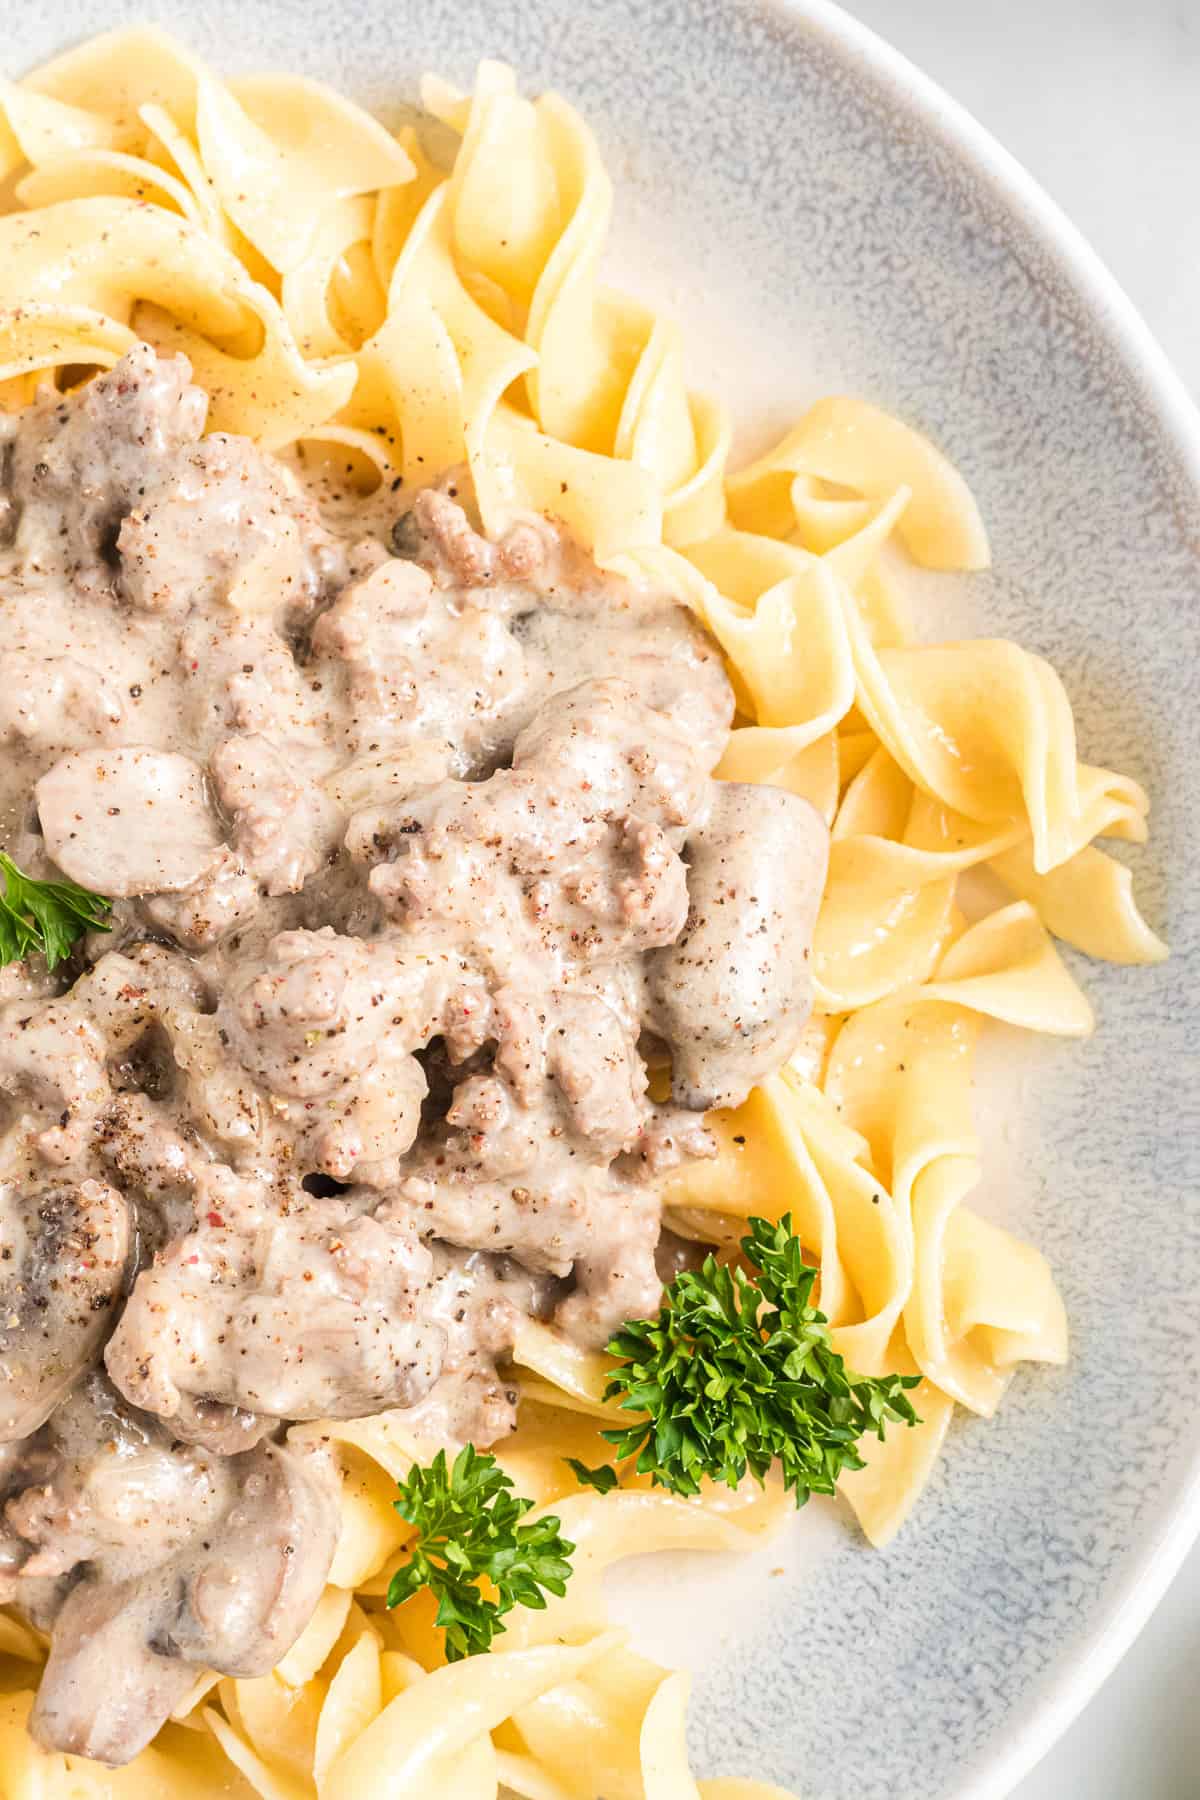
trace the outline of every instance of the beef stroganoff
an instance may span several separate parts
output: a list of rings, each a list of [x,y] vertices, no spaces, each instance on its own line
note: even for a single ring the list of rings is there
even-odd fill
[[[446,167],[318,82],[274,75],[225,82],[161,32],[136,29],[83,45],[0,93],[12,209],[0,219],[0,706],[6,919],[0,925],[0,1501],[0,1795],[496,1796],[767,1800],[761,1781],[695,1781],[684,1746],[687,1679],[651,1663],[605,1621],[601,1579],[614,1560],[660,1548],[750,1549],[809,1493],[839,1491],[874,1544],[898,1530],[937,1459],[954,1406],[990,1416],[1020,1361],[1064,1361],[1067,1321],[1045,1260],[967,1204],[980,1172],[970,1097],[973,1046],[988,1021],[1083,1037],[1093,1015],[1053,940],[1127,964],[1166,954],[1136,910],[1128,871],[1093,840],[1145,838],[1147,798],[1133,781],[1078,760],[1069,701],[1047,663],[1003,640],[928,644],[906,619],[896,564],[982,570],[988,541],[969,490],[932,444],[860,399],[820,400],[766,457],[732,470],[725,411],[686,387],[677,327],[597,282],[613,193],[588,127],[558,95],[525,100],[507,66],[485,62],[470,95],[428,78],[422,100],[458,146]],[[982,868],[1003,899],[965,911],[960,877]]]

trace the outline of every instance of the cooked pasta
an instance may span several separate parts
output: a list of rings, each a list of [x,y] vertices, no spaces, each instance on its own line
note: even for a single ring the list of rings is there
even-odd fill
[[[509,67],[484,62],[470,95],[430,78],[422,100],[459,143],[450,167],[433,163],[411,127],[396,136],[320,82],[283,75],[224,81],[160,31],[135,29],[95,40],[0,90],[0,161],[17,199],[0,224],[0,395],[15,409],[46,379],[111,366],[135,342],[184,353],[213,399],[209,425],[314,459],[336,454],[366,487],[466,464],[490,534],[532,510],[558,517],[605,568],[669,586],[696,611],[725,652],[740,708],[718,773],[808,796],[832,827],[832,857],[814,948],[817,1013],[800,1053],[734,1112],[714,1115],[719,1156],[672,1171],[661,1189],[665,1218],[679,1234],[731,1246],[750,1214],[790,1215],[819,1272],[819,1301],[848,1364],[865,1374],[914,1373],[920,1426],[865,1445],[866,1468],[842,1477],[842,1492],[875,1545],[899,1530],[937,1459],[954,1406],[990,1417],[1020,1362],[1064,1362],[1068,1324],[1044,1258],[969,1205],[981,1169],[971,1101],[973,1049],[990,1021],[1074,1038],[1092,1030],[1092,1012],[1054,940],[1119,963],[1154,962],[1166,953],[1135,907],[1129,873],[1093,840],[1144,840],[1148,799],[1134,781],[1080,761],[1068,696],[1044,660],[1004,640],[927,643],[910,628],[896,583],[894,547],[926,569],[986,569],[987,533],[965,482],[926,439],[857,398],[821,399],[767,456],[733,471],[725,409],[687,387],[677,328],[599,279],[613,189],[587,125],[560,95],[524,98]],[[600,1577],[615,1560],[660,1548],[743,1549],[780,1524],[790,1504],[773,1484],[679,1500],[633,1475],[612,1495],[579,1490],[562,1457],[604,1457],[606,1359],[530,1321],[514,1352],[523,1398],[519,1430],[497,1453],[521,1493],[557,1513],[577,1553],[566,1597],[512,1616],[495,1652],[449,1666],[422,1598],[389,1613],[382,1599],[412,1531],[392,1509],[396,1481],[434,1448],[411,1436],[403,1412],[293,1431],[333,1439],[343,1468],[342,1531],[327,1591],[303,1636],[267,1677],[199,1680],[155,1744],[118,1772],[38,1749],[24,1730],[44,1645],[24,1622],[0,1613],[0,1794],[2,1800],[259,1794],[265,1800],[485,1800],[504,1790],[531,1800],[771,1800],[780,1790],[737,1777],[696,1783],[683,1744],[687,1680],[646,1660],[606,1622]],[[962,877],[984,869],[1010,897],[993,911],[967,915]]]

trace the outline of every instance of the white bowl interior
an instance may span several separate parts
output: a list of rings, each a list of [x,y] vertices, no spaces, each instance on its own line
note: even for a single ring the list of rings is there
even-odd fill
[[[634,1591],[653,1641],[683,1644],[697,1673],[692,1733],[703,1772],[753,1771],[817,1800],[917,1800],[1002,1793],[1076,1707],[1183,1538],[1183,1511],[1199,1511],[1200,1263],[1200,1062],[1192,997],[1200,954],[1186,858],[1200,840],[1200,695],[1197,691],[1200,453],[1185,444],[1169,392],[1072,247],[1004,175],[982,165],[924,91],[826,7],[531,0],[519,8],[486,0],[350,0],[332,17],[290,0],[156,0],[155,16],[225,68],[292,66],[341,85],[394,118],[426,66],[466,83],[482,53],[514,60],[529,87],[560,86],[593,121],[618,186],[613,274],[667,306],[685,324],[698,385],[716,385],[737,409],[747,447],[765,441],[819,391],[857,390],[932,432],[971,479],[993,534],[994,575],[922,581],[917,591],[932,632],[1013,635],[1057,664],[1075,701],[1084,754],[1145,781],[1153,795],[1153,846],[1138,858],[1140,893],[1152,922],[1170,932],[1176,958],[1155,971],[1083,968],[1101,1030],[1082,1048],[995,1033],[979,1082],[991,1162],[984,1203],[1044,1248],[1073,1319],[1074,1357],[1068,1370],[1021,1376],[994,1423],[961,1422],[913,1522],[881,1556],[815,1506],[786,1545],[709,1587],[699,1558],[646,1582],[644,1565],[621,1588],[625,1613]],[[142,15],[138,0],[77,0],[67,7],[17,11],[6,21],[9,67],[19,71],[74,38]]]

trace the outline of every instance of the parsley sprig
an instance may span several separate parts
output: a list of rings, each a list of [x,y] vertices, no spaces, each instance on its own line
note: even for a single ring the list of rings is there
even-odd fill
[[[396,1607],[427,1586],[439,1601],[436,1624],[445,1630],[445,1653],[449,1663],[488,1649],[494,1637],[505,1630],[501,1617],[519,1604],[544,1610],[545,1590],[561,1597],[571,1572],[569,1559],[576,1546],[559,1536],[559,1518],[547,1514],[526,1525],[520,1522],[534,1503],[511,1492],[512,1482],[492,1457],[467,1444],[448,1469],[445,1452],[440,1450],[428,1467],[415,1466],[400,1487],[395,1509],[419,1530],[408,1559],[393,1576],[387,1592],[387,1607]],[[486,1577],[497,1597],[489,1598],[477,1583]]]
[[[695,1495],[704,1476],[736,1487],[748,1469],[760,1483],[776,1461],[798,1508],[814,1493],[833,1494],[840,1472],[865,1466],[855,1447],[867,1431],[883,1439],[887,1422],[919,1423],[906,1391],[917,1385],[917,1376],[862,1377],[847,1370],[842,1356],[833,1349],[826,1317],[808,1303],[817,1270],[805,1263],[788,1214],[777,1224],[754,1216],[740,1246],[758,1281],[709,1255],[698,1270],[682,1273],[668,1286],[658,1318],[627,1323],[607,1345],[619,1364],[605,1390],[605,1399],[621,1396],[621,1408],[642,1415],[628,1427],[603,1431],[620,1460],[637,1455],[636,1470],[677,1494]],[[593,1471],[571,1460],[577,1477],[605,1493],[617,1480],[609,1465]]]
[[[0,899],[0,964],[10,963],[38,951],[44,954],[48,968],[53,969],[68,956],[75,941],[89,929],[110,930],[111,901],[69,881],[51,882],[28,877],[6,853],[0,852],[0,867],[5,887]]]

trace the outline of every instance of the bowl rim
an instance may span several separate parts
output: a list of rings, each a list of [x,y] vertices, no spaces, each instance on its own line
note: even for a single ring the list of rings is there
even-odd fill
[[[1092,332],[1134,378],[1138,408],[1152,418],[1190,494],[1200,523],[1200,409],[1135,306],[1079,229],[1018,160],[965,107],[880,34],[831,0],[726,0],[775,20],[785,31],[817,41],[895,111],[905,114],[968,169],[976,184],[1035,243],[1065,289],[1074,296]],[[1006,1800],[1075,1720],[1128,1651],[1158,1605],[1200,1533],[1200,1429],[1196,1427],[1166,1494],[1077,1640],[1067,1645],[1032,1689],[1019,1720],[989,1742],[956,1783],[947,1800]],[[69,44],[80,41],[77,28],[66,36]]]
[[[992,199],[1035,241],[1119,363],[1136,378],[1139,404],[1151,413],[1193,495],[1200,519],[1200,409],[1129,297],[1078,228],[1015,157],[966,108],[876,32],[831,0],[758,0],[781,24],[801,27],[852,66],[890,105],[904,111],[965,164]],[[1020,1722],[953,1789],[953,1800],[1004,1800],[1064,1733],[1127,1652],[1157,1606],[1200,1533],[1200,1436],[1197,1432],[1169,1498],[1160,1503],[1151,1529],[1140,1538],[1085,1629],[1087,1635],[1060,1656],[1057,1668],[1037,1686]]]

